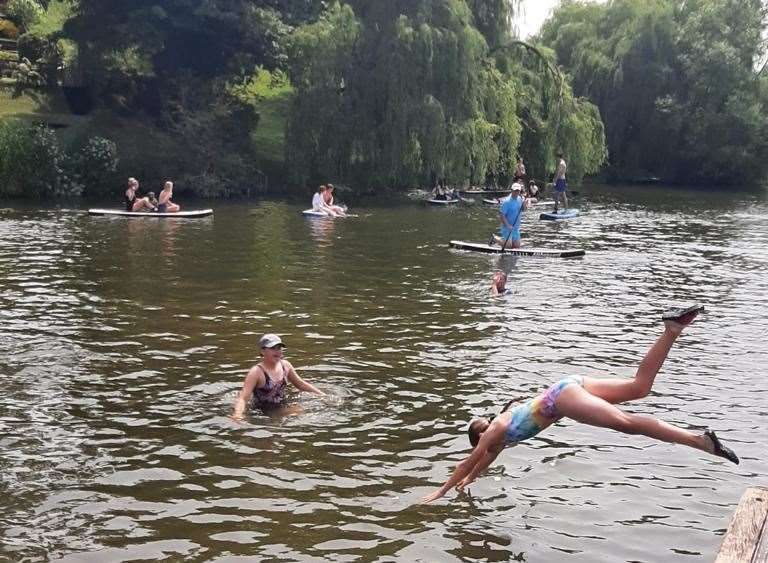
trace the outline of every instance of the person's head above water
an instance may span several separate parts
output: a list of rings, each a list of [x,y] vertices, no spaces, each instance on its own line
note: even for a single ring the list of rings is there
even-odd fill
[[[491,421],[487,418],[482,417],[471,420],[468,430],[468,434],[469,440],[473,448],[476,447],[479,442],[481,436],[487,429],[490,425]]]
[[[259,340],[259,345],[262,357],[269,363],[281,361],[283,350],[285,346],[280,337],[275,334],[269,333],[262,336]]]
[[[507,274],[501,271],[497,271],[494,275],[493,282],[498,291],[501,292],[505,290],[506,283],[507,279]]]

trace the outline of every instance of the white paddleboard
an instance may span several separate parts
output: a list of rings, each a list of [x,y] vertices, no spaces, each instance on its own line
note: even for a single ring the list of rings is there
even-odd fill
[[[114,216],[137,217],[175,218],[196,218],[208,216],[213,214],[213,209],[191,210],[175,212],[176,213],[164,212],[131,212],[123,210],[111,209],[104,209],[92,208],[87,210],[89,215],[103,215]]]

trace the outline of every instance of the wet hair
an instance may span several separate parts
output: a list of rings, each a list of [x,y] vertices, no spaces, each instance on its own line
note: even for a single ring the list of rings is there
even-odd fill
[[[327,188],[327,186],[325,185],[320,185],[318,191],[318,192],[322,192],[326,190]]]
[[[468,430],[468,435],[470,443],[474,449],[479,442],[481,434],[488,428],[489,420],[485,418],[478,418],[471,421]]]

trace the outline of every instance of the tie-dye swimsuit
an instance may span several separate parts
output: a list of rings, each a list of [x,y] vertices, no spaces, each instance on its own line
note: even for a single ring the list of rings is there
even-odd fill
[[[557,397],[569,384],[583,385],[583,378],[579,376],[571,376],[561,380],[551,386],[542,394],[516,407],[511,410],[511,420],[505,435],[506,444],[514,444],[534,436],[562,417],[557,411],[555,404]]]

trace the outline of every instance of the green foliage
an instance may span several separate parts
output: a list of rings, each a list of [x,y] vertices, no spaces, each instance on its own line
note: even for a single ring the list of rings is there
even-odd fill
[[[105,184],[110,184],[115,175],[119,161],[117,155],[117,145],[112,141],[102,137],[95,136],[88,139],[86,143],[71,157],[69,167],[73,176],[84,187],[86,192],[93,191]]]
[[[251,131],[251,138],[259,166],[282,176],[283,161],[285,154],[285,137],[286,121],[294,95],[294,90],[286,74],[279,70],[270,72],[261,66],[253,76],[229,88],[230,94],[242,103],[252,107],[258,119],[258,126]]]
[[[592,100],[597,104],[605,124],[612,165],[611,176],[624,179],[647,174],[662,176],[671,181],[705,183],[737,183],[759,180],[768,173],[768,145],[764,140],[768,122],[768,101],[754,71],[755,64],[764,54],[761,35],[766,29],[766,11],[759,0],[614,0],[605,5],[566,1],[542,30],[541,40],[555,50],[558,60],[572,76],[575,92]]]
[[[41,13],[39,18],[35,24],[31,26],[28,31],[32,32],[38,36],[49,37],[59,33],[63,27],[68,18],[72,15],[74,3],[69,0],[52,0]]]
[[[288,133],[288,161],[298,183],[330,178],[373,187],[424,184],[441,176],[451,183],[481,183],[511,173],[523,129],[517,114],[518,85],[492,65],[485,38],[472,24],[479,16],[462,0],[387,2],[356,0],[350,4],[335,4],[318,22],[298,29],[294,34],[289,48],[291,81],[297,90]],[[510,9],[506,2],[485,6],[489,9]],[[486,10],[484,22],[491,24]]]
[[[4,196],[49,197],[76,196],[82,192],[82,186],[71,180],[66,171],[67,158],[52,130],[44,125],[30,125],[14,120],[5,120],[0,123],[0,183]]]
[[[7,15],[14,19],[27,29],[37,23],[42,15],[43,9],[41,5],[35,0],[8,0],[4,10]]]

